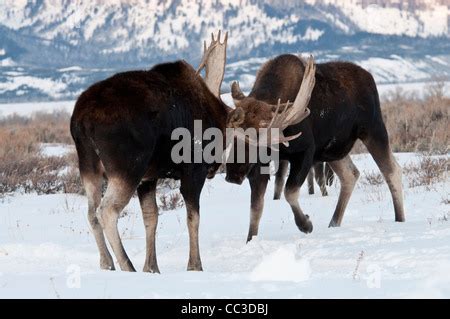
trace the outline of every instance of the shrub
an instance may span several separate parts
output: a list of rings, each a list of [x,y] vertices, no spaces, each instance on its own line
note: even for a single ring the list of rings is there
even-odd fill
[[[389,134],[391,146],[394,152],[430,152],[444,154],[448,152],[449,139],[449,135],[448,125],[449,121],[450,99],[445,97],[443,93],[443,86],[439,81],[429,87],[425,99],[420,99],[413,95],[405,93],[399,89],[395,92],[391,92],[382,102],[382,110],[385,123]]]
[[[424,99],[419,98],[416,94],[406,92],[399,88],[386,94],[381,100],[381,108],[383,117],[389,136],[391,147],[394,152],[423,152],[440,154],[444,154],[448,152],[449,140],[449,132],[448,127],[450,104],[450,98],[445,97],[444,92],[444,83],[441,81],[436,81],[427,87]],[[353,148],[352,153],[356,154],[368,152],[366,148],[362,142],[358,140]]]
[[[446,176],[449,168],[450,160],[447,158],[433,158],[429,156],[423,156],[419,163],[415,164],[411,164],[407,166],[403,169],[404,174],[408,177],[409,181],[409,187],[425,186],[428,188],[436,183],[445,181],[447,176]]]
[[[69,129],[69,114],[65,112],[54,112],[52,113],[35,113],[30,118],[13,115],[0,120],[0,194],[17,192],[47,194],[70,191],[75,191],[79,192],[80,188],[79,178],[74,177],[75,173],[69,170],[69,174],[61,174],[61,171],[69,166],[73,166],[73,155],[61,157],[43,157],[40,153],[40,143],[60,143],[71,144]]]
[[[378,186],[382,185],[385,181],[384,182],[384,177],[380,173],[372,171],[372,172],[364,174],[362,179],[362,183],[366,185],[377,186]]]
[[[159,195],[159,197],[160,205],[158,205],[159,209],[163,211],[175,210],[184,206],[184,202],[181,194],[177,191],[176,192],[168,193],[167,194],[163,193]]]

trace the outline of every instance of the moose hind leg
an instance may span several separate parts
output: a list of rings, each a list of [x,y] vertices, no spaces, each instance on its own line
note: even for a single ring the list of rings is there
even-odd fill
[[[119,216],[124,207],[127,205],[137,187],[121,178],[115,177],[109,179],[107,189],[105,194],[97,211],[97,215],[106,235],[120,266],[123,271],[136,271],[126,253],[121,240],[117,226]]]
[[[324,167],[326,183],[327,186],[332,186],[332,185],[334,181],[334,173],[331,167],[330,167],[329,163],[325,163],[325,167]]]
[[[101,172],[87,174],[85,173],[81,173],[81,176],[88,200],[88,219],[97,244],[100,256],[100,268],[107,270],[115,270],[115,269],[112,257],[107,247],[104,235],[103,230],[96,215],[96,210],[100,204],[102,193],[102,186],[103,178]]]
[[[138,187],[137,191],[142,212],[146,235],[146,257],[143,272],[160,273],[157,262],[156,249],[155,245],[156,239],[156,233],[158,221],[158,209],[156,201],[156,188],[157,180],[152,181],[148,181],[141,183]]]
[[[283,160],[279,162],[279,167],[276,173],[275,178],[275,188],[273,200],[279,200],[283,191],[284,184],[285,182],[285,178],[287,174],[289,162],[284,160]]]
[[[336,227],[340,226],[343,218],[344,213],[352,193],[360,174],[358,170],[352,161],[349,155],[348,155],[341,160],[328,163],[337,175],[340,181],[341,187],[337,205],[334,213],[329,225],[329,227]]]
[[[316,180],[320,188],[322,196],[328,196],[328,195],[326,187],[325,170],[325,165],[323,162],[319,162],[314,165],[314,169]]]
[[[395,222],[404,222],[405,220],[403,200],[402,171],[400,166],[395,159],[389,145],[386,131],[385,134],[381,134],[381,137],[377,138],[369,138],[363,141],[376,163],[383,175],[387,183],[391,193],[393,201],[395,214]]]

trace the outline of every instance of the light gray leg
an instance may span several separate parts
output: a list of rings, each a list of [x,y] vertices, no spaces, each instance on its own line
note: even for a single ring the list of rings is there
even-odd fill
[[[325,174],[326,186],[332,186],[334,179],[334,173],[329,164],[327,163],[325,163]]]
[[[327,189],[326,190],[325,170],[325,165],[323,162],[319,162],[314,165],[314,172],[316,180],[320,188],[322,196],[328,196]]]
[[[395,159],[391,150],[388,142],[378,143],[372,140],[364,141],[364,142],[384,177],[389,187],[393,201],[395,213],[395,221],[400,222],[404,222],[405,220],[403,198],[402,175],[402,170],[401,168]]]
[[[200,255],[199,240],[200,205],[199,204],[201,191],[204,184],[206,175],[201,166],[197,166],[192,170],[186,171],[184,176],[182,177],[180,191],[184,199],[187,211],[187,223],[189,235],[189,259],[187,269],[189,271],[203,271]]]
[[[157,262],[156,249],[155,245],[156,239],[156,233],[158,221],[158,209],[156,201],[156,190],[157,180],[144,182],[139,185],[137,190],[140,203],[141,206],[146,233],[146,258],[143,270],[145,272],[160,273]]]
[[[187,209],[187,220],[189,236],[189,248],[190,246],[189,254],[189,258],[187,270],[190,271],[203,271],[200,255],[199,242],[198,231],[199,233],[199,219],[200,221],[199,213],[199,209],[192,205],[186,203]]]
[[[358,170],[352,161],[349,155],[348,155],[341,160],[328,163],[332,168],[339,178],[341,186],[341,188],[337,205],[331,221],[330,222],[329,227],[335,227],[340,226],[342,221],[345,210],[347,205],[356,183],[360,175]]]
[[[107,270],[115,270],[115,269],[112,257],[107,247],[102,227],[99,222],[96,215],[96,210],[100,204],[102,193],[102,185],[103,179],[101,174],[88,174],[90,175],[81,176],[88,200],[88,219],[92,229],[98,248],[100,256],[100,268]]]
[[[119,263],[120,267],[123,271],[136,271],[128,257],[122,244],[117,226],[118,220],[120,213],[128,203],[131,197],[134,192],[134,188],[124,181],[118,178],[113,178],[109,180],[106,192],[97,211],[97,216],[103,228],[107,238]]]

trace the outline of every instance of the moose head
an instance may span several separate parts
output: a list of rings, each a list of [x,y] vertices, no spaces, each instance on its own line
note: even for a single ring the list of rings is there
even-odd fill
[[[293,135],[285,136],[282,132],[288,127],[300,123],[311,113],[307,107],[315,84],[315,66],[313,57],[310,57],[307,62],[302,83],[294,102],[287,101],[283,103],[279,99],[277,105],[272,105],[256,99],[252,97],[246,97],[241,90],[237,82],[233,82],[231,86],[231,92],[236,108],[228,114],[226,127],[234,129],[234,137],[239,141],[257,147],[263,147],[276,148],[280,143],[288,146],[290,141],[300,137],[301,132]],[[227,163],[226,180],[233,183],[241,184],[255,163],[250,163],[248,154],[245,154],[245,163],[239,163],[235,161]],[[246,130],[250,128],[259,132],[257,138],[253,138],[243,133],[241,129]],[[234,143],[234,154],[237,154],[236,143]],[[277,130],[278,134],[273,134],[273,129]],[[248,151],[249,147],[244,149]]]

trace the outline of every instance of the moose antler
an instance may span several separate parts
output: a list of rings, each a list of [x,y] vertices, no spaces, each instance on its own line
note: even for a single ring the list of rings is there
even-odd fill
[[[267,130],[264,130],[264,134],[259,136],[259,140],[255,141],[237,131],[235,133],[236,137],[249,143],[256,146],[269,146],[269,145],[282,143],[288,146],[288,142],[299,137],[302,133],[300,133],[287,137],[283,135],[283,130],[289,126],[297,124],[304,120],[310,113],[310,111],[307,107],[315,84],[315,68],[314,59],[311,55],[307,62],[301,86],[293,104],[288,101],[283,105],[279,99],[278,101],[276,109],[270,123],[263,126]],[[279,136],[272,136],[271,131],[272,128],[279,128]]]
[[[197,70],[198,75],[204,67],[205,69],[205,82],[210,90],[216,97],[220,97],[220,88],[223,80],[225,68],[226,58],[226,50],[228,37],[228,33],[226,31],[223,43],[220,42],[221,38],[221,33],[220,29],[216,40],[212,32],[212,39],[208,48],[205,40],[204,43],[204,54],[201,62]]]
[[[311,96],[315,83],[315,76],[316,68],[313,56],[310,56],[307,62],[301,86],[294,102],[292,106],[291,111],[287,113],[282,123],[283,129],[290,125],[294,125],[299,123],[305,119],[310,113],[310,111],[307,107],[310,100]]]
[[[285,104],[281,104],[279,99],[278,102],[275,113],[270,123],[265,127],[260,127],[265,130],[260,130],[260,135],[257,141],[239,131],[240,130],[235,130],[234,134],[237,138],[246,142],[254,146],[270,146],[276,144],[284,144],[285,146],[289,146],[289,141],[298,138],[302,133],[301,131],[297,134],[286,137],[283,134],[284,119],[287,115],[287,111],[290,106],[292,106],[289,101]],[[273,135],[271,129],[279,128],[278,135]],[[286,107],[280,112],[279,111],[282,105]]]

